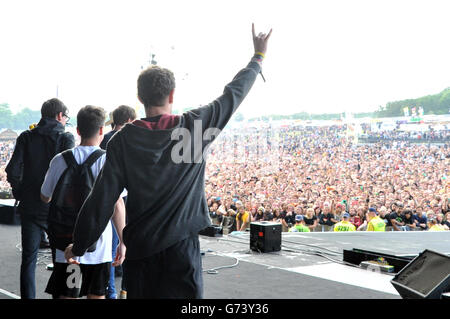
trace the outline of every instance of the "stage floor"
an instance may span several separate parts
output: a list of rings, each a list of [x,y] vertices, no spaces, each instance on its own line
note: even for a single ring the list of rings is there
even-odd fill
[[[399,256],[414,256],[427,249],[450,255],[450,232],[350,232],[344,233],[324,232],[312,233],[282,233],[282,251],[270,253],[258,253],[249,249],[249,233],[233,233],[227,236],[213,238],[201,236],[201,246],[206,252],[204,260],[209,259],[208,255],[223,256],[230,258],[232,262],[238,260],[240,266],[244,262],[253,264],[255,268],[265,267],[264,269],[273,273],[265,276],[256,276],[250,275],[253,279],[246,280],[250,286],[255,285],[261,286],[261,281],[266,284],[267,294],[258,293],[257,298],[324,298],[348,298],[352,299],[365,298],[401,298],[390,282],[394,275],[368,271],[342,263],[344,249],[351,250],[355,248]],[[279,286],[268,284],[267,279],[279,275]],[[282,279],[285,272],[291,273],[286,280]],[[231,270],[225,268],[222,272]],[[286,295],[285,290],[291,291]]]
[[[204,297],[208,299],[359,299],[396,299],[401,298],[390,282],[393,276],[360,269],[342,263],[342,250],[356,248],[396,255],[416,255],[427,249],[450,255],[450,232],[397,232],[375,233],[364,232],[346,233],[282,233],[282,251],[270,253],[261,253],[250,250],[249,233],[234,233],[220,237],[210,237],[200,236],[201,249],[205,253],[203,257],[204,279]],[[16,298],[20,295],[19,282],[20,256],[20,226],[0,225],[0,256],[0,299]],[[40,258],[36,271],[37,297],[45,300],[51,297],[43,292],[51,272],[44,267],[50,262],[46,250],[40,252]],[[119,287],[121,278],[117,278],[115,286]]]

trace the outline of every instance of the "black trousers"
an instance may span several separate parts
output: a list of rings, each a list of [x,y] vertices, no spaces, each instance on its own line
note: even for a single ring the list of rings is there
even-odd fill
[[[179,242],[172,246],[156,254],[141,260],[129,260],[125,259],[123,271],[127,279],[127,299],[199,299],[203,298],[203,287],[202,264],[198,235],[195,235]]]

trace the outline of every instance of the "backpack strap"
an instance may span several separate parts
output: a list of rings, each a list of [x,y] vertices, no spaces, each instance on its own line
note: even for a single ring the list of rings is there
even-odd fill
[[[80,164],[81,165],[86,165],[89,167],[93,165],[102,155],[106,153],[106,151],[101,149],[99,149],[90,154],[90,155],[85,161],[84,163]],[[76,160],[71,149],[61,152],[61,154],[63,157],[65,161],[68,166],[75,166],[75,167],[79,166],[79,165]]]
[[[106,153],[106,151],[101,149],[97,149],[97,150],[90,154],[90,155],[85,161],[82,165],[86,165],[87,167],[91,167],[100,157]]]
[[[61,153],[67,165],[68,166],[72,166],[77,167],[78,165],[74,156],[73,155],[72,149],[69,149],[62,152]]]

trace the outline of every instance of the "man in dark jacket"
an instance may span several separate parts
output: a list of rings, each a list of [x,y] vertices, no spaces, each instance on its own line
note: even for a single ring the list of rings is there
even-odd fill
[[[246,68],[242,69],[225,88],[223,95],[208,105],[177,116],[171,114],[174,95],[175,81],[171,71],[155,66],[143,71],[138,79],[138,98],[144,104],[147,117],[126,125],[112,137],[108,144],[106,162],[90,195],[82,207],[74,231],[74,244],[66,249],[66,259],[71,262],[73,256],[81,256],[98,237],[108,223],[115,203],[123,188],[129,190],[126,208],[128,221],[124,231],[124,242],[127,248],[124,268],[127,278],[127,298],[203,298],[203,281],[198,232],[210,225],[204,186],[205,162],[203,156],[205,149],[225,126],[248,93],[261,69],[261,64],[265,54],[270,33],[256,35],[253,28],[253,38],[255,54]]]
[[[40,190],[51,159],[58,153],[70,148],[74,147],[74,138],[72,134],[64,131],[66,122],[69,120],[67,107],[59,100],[55,98],[43,103],[41,110],[42,117],[37,126],[31,130],[24,131],[17,139],[15,149],[11,159],[6,168],[7,180],[11,185],[14,198],[20,202],[18,207],[21,217],[22,249],[22,260],[20,274],[20,281],[21,297],[25,299],[34,299],[36,294],[35,289],[35,271],[38,251],[41,240],[41,233],[47,229],[48,205],[43,203],[40,198]]]
[[[100,146],[102,149],[106,150],[107,144],[113,135],[123,127],[127,123],[129,123],[135,120],[137,116],[136,111],[132,108],[126,105],[119,105],[110,115],[110,120],[112,120],[111,124],[113,129],[109,132],[105,134]],[[115,280],[116,268],[120,274],[122,271],[122,265],[115,267],[111,265],[110,279],[108,285],[106,299],[116,299],[117,295],[115,287]],[[113,231],[113,238],[112,257],[114,261],[116,254],[116,248],[119,243],[119,239],[116,231],[114,227],[112,227]],[[122,276],[122,290],[125,290],[126,286],[126,281],[124,276]],[[116,209],[120,209],[123,207],[119,204],[116,204]],[[126,203],[126,196],[123,198]]]
[[[105,134],[104,138],[100,146],[102,149],[106,150],[107,144],[111,137],[118,131],[126,124],[135,120],[137,116],[136,111],[132,108],[126,105],[121,105],[115,109],[111,114],[112,119],[112,127],[113,127],[111,131]]]

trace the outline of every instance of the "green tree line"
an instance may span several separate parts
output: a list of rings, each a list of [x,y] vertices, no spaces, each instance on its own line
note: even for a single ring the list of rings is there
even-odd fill
[[[450,87],[437,94],[424,96],[414,99],[408,99],[397,101],[392,102],[388,102],[385,107],[380,107],[375,113],[376,117],[390,117],[403,116],[403,107],[409,107],[410,112],[412,107],[423,107],[425,115],[430,114],[439,115],[444,114],[448,114],[450,110]]]
[[[430,114],[440,115],[450,113],[450,87],[437,94],[424,96],[414,99],[408,99],[392,102],[388,102],[384,107],[380,106],[375,112],[362,112],[353,114],[354,118],[372,117],[372,118],[395,117],[404,116],[403,107],[409,107],[410,112],[412,107],[423,107],[425,115]],[[304,112],[287,115],[278,115],[276,114],[250,118],[249,121],[253,121],[258,120],[267,121],[271,118],[273,120],[280,120],[287,119],[294,120],[298,119],[303,120],[337,120],[343,118],[345,114],[343,113],[331,113],[313,114]]]
[[[30,125],[34,123],[38,123],[41,117],[40,111],[32,110],[28,108],[24,108],[17,113],[13,114],[8,103],[0,103],[0,129],[8,128],[15,130],[24,130],[28,129]]]
[[[410,111],[412,107],[422,107],[424,110],[424,114],[433,114],[437,115],[450,113],[450,87],[437,94],[424,96],[414,99],[408,99],[397,101],[389,102],[384,106],[379,106],[378,110],[371,112],[364,112],[353,114],[354,118],[371,117],[375,118],[390,117],[394,117],[403,116],[403,107],[409,107]],[[40,118],[40,111],[32,110],[28,108],[23,109],[17,113],[13,114],[8,103],[2,103],[0,106],[0,129],[7,128],[18,130],[23,130],[28,129],[29,125],[38,122]],[[331,113],[313,114],[305,112],[295,113],[296,114],[284,115],[274,114],[251,118],[248,121],[260,120],[264,121],[290,119],[294,120],[298,119],[303,120],[337,120],[344,117],[344,113]],[[244,116],[240,113],[234,114],[234,120],[239,121],[244,121]],[[188,111],[193,108],[184,108],[182,112]],[[76,120],[75,118],[70,121],[76,125]]]

